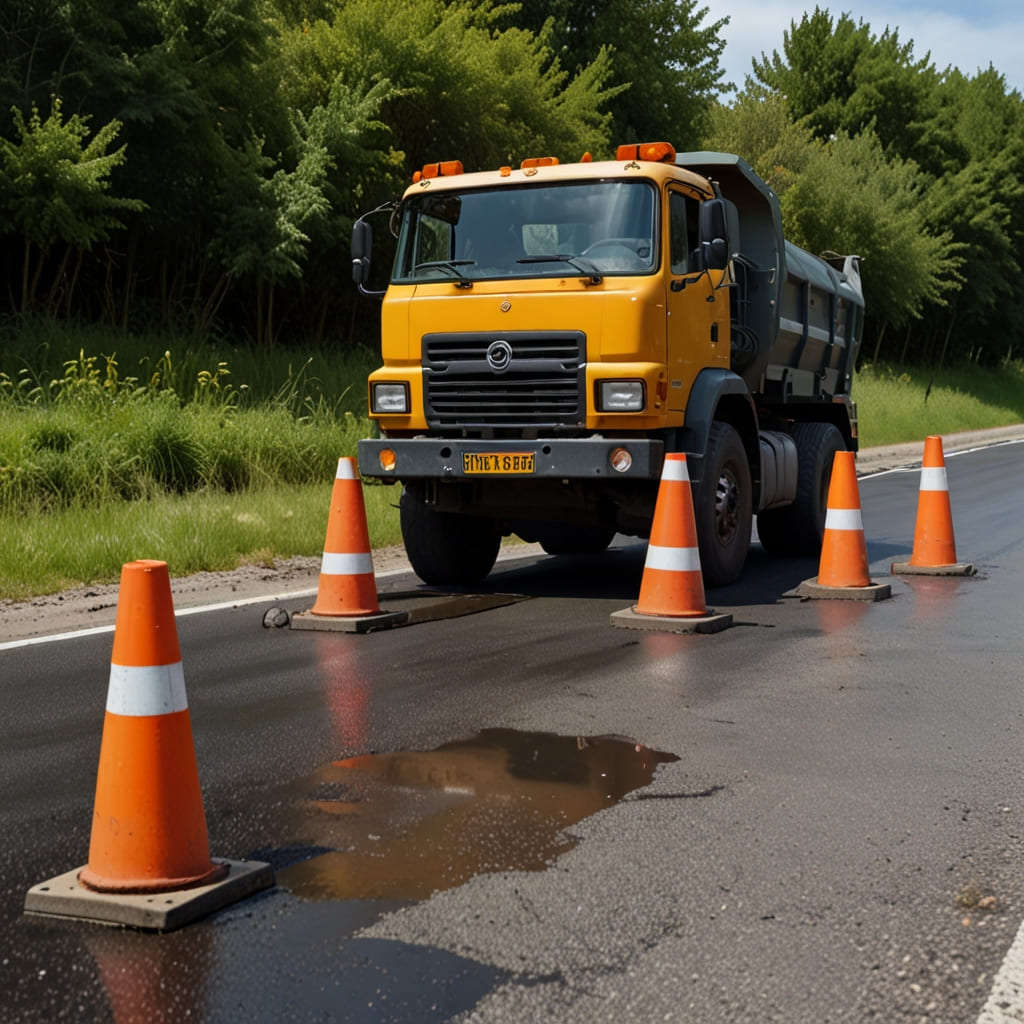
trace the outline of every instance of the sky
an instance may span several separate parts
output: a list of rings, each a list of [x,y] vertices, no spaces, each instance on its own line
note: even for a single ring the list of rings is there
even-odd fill
[[[866,22],[874,36],[880,36],[887,27],[897,30],[900,43],[912,42],[914,59],[921,59],[930,52],[930,60],[940,71],[951,65],[970,76],[992,64],[1005,78],[1008,89],[1016,89],[1024,96],[1024,56],[1020,45],[1024,34],[1024,4],[1017,0],[898,0],[817,0],[817,6],[830,12],[834,23],[845,12],[857,23]],[[704,25],[729,15],[730,22],[721,33],[727,44],[722,59],[726,79],[741,87],[751,68],[751,59],[783,49],[783,34],[815,8],[815,0],[700,0],[698,7],[708,6]]]

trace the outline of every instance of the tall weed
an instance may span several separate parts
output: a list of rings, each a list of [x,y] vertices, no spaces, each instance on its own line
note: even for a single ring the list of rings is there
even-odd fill
[[[229,384],[230,368],[222,361],[186,373],[167,350],[149,365],[145,376],[124,373],[116,355],[97,356],[81,350],[64,362],[59,376],[40,375],[24,365],[16,377],[0,371],[0,513],[39,513],[56,509],[212,489],[234,492],[248,488],[332,479],[338,456],[354,454],[357,440],[369,432],[369,420],[342,407],[349,385],[332,402],[311,383],[308,359],[258,402],[249,389]]]

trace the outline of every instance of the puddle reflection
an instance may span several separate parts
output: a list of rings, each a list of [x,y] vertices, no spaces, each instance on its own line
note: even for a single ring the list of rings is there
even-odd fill
[[[822,631],[827,634],[837,634],[855,626],[867,616],[873,606],[871,602],[852,600],[832,600],[824,599],[812,601],[815,613]]]
[[[114,1024],[152,1024],[159,1021],[184,1020],[203,1007],[209,997],[210,973],[216,962],[213,933],[205,929],[192,929],[187,944],[181,935],[161,936],[154,942],[149,935],[140,941],[137,933],[116,929],[97,929],[86,936],[84,943],[96,963],[100,983],[109,1005],[110,1019]]]
[[[659,764],[679,760],[675,755],[655,751],[622,737],[569,737],[497,729],[429,751],[359,756],[326,766],[295,786],[296,830],[308,845],[330,851],[277,872],[277,883],[304,899],[421,899],[438,890],[455,887],[478,873],[513,870],[541,870],[576,843],[563,830],[651,781]]]
[[[960,577],[928,576],[905,575],[900,577],[901,581],[906,584],[912,593],[914,601],[914,610],[910,620],[915,623],[925,623],[942,619],[955,609],[955,598],[966,588],[964,579]]]
[[[337,637],[327,633],[313,633],[312,640],[317,656],[317,668],[331,719],[336,731],[347,747],[366,746],[372,689],[369,670],[362,665],[363,653],[358,644],[337,644]]]

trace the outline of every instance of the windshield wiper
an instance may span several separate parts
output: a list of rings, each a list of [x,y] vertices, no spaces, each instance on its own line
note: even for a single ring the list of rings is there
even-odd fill
[[[472,288],[473,281],[466,277],[458,268],[462,266],[475,264],[476,260],[464,259],[444,260],[421,262],[414,266],[414,274],[422,270],[438,268],[448,270],[458,279],[456,286],[462,288]]]
[[[590,283],[595,285],[601,283],[603,278],[598,268],[590,261],[572,254],[557,253],[553,254],[540,254],[523,257],[516,260],[517,264],[525,264],[555,262],[567,263],[590,278]]]

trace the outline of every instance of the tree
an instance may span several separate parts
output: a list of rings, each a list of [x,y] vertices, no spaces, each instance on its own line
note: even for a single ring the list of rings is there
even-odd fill
[[[948,354],[993,360],[1024,332],[1024,312],[1018,299],[1024,287],[1024,240],[1018,227],[1024,220],[1024,106],[1018,93],[1007,94],[1004,78],[991,68],[970,79],[953,69],[945,74],[939,93],[950,135],[961,158],[949,161],[929,192],[925,212],[930,224],[950,231],[961,253],[963,282],[956,308],[963,314],[952,325],[941,309],[934,312],[927,325],[933,337],[943,336],[940,361]]]
[[[927,304],[944,305],[960,283],[961,256],[950,232],[929,230],[921,200],[928,183],[912,162],[887,159],[879,141],[869,131],[853,137],[841,132],[830,142],[814,144],[802,173],[782,197],[783,224],[788,238],[815,253],[829,250],[860,256],[868,317],[879,331],[886,325],[898,327],[920,317]]]
[[[703,148],[737,154],[743,157],[773,189],[781,197],[804,170],[811,156],[814,143],[809,127],[794,120],[785,97],[772,93],[761,95],[745,89],[730,106],[719,103],[712,109],[709,121],[710,126],[702,141]]]
[[[605,83],[611,71],[606,53],[599,53],[571,75],[553,56],[546,37],[516,27],[500,29],[497,12],[490,4],[446,3],[442,0],[421,0],[413,5],[399,0],[349,0],[329,22],[315,22],[284,36],[287,59],[282,66],[282,82],[289,104],[303,109],[325,102],[326,91],[339,81],[357,97],[387,83],[388,93],[381,97],[379,120],[388,126],[390,152],[402,155],[402,176],[429,159],[460,158],[468,169],[494,166],[538,152],[576,158],[586,149],[600,149],[608,145]]]
[[[123,215],[144,208],[139,200],[110,194],[110,174],[124,160],[125,146],[108,153],[120,129],[120,122],[110,121],[89,139],[88,119],[75,114],[64,120],[59,99],[54,101],[50,114],[44,121],[34,106],[27,122],[16,108],[12,115],[17,142],[0,138],[0,233],[18,233],[24,241],[20,306],[23,312],[37,307],[39,281],[52,247],[63,242],[65,249],[47,294],[46,309],[51,313],[61,288],[66,287],[65,304],[69,308],[83,255],[97,242],[108,240],[112,231],[124,229]],[[77,255],[77,262],[70,283],[65,278],[71,255]]]
[[[724,72],[719,63],[726,42],[719,35],[729,20],[725,17],[704,25],[710,8],[697,6],[697,0],[521,0],[518,12],[512,6],[498,9],[503,16],[540,37],[550,28],[549,45],[563,68],[578,72],[610,49],[612,66],[611,85],[627,87],[608,99],[612,137],[618,142],[667,140],[681,149],[692,147],[703,131],[714,99],[732,86],[722,82]]]
[[[877,38],[864,21],[856,23],[845,13],[834,22],[828,11],[816,7],[813,14],[806,14],[784,34],[783,53],[777,51],[754,62],[754,78],[761,87],[785,98],[794,118],[805,123],[817,139],[828,139],[843,130],[852,136],[870,128],[886,150],[905,158],[919,159],[925,122],[933,115],[931,100],[938,74],[927,58],[915,60],[912,42],[900,43],[897,31],[887,29]]]
[[[529,156],[550,155],[577,160],[584,151],[602,152],[608,148],[605,80],[610,72],[606,54],[571,75],[554,58],[544,35],[537,37],[522,28],[503,28],[489,5],[447,4],[441,0],[350,0],[332,11],[330,19],[305,22],[277,21],[280,42],[271,68],[278,81],[277,93],[289,109],[324,118],[322,141],[331,160],[323,190],[331,205],[330,212],[309,228],[319,258],[308,261],[293,300],[316,318],[309,330],[317,334],[327,315],[325,303],[347,311],[352,293],[338,293],[338,277],[348,269],[348,232],[354,217],[403,192],[414,170],[433,160],[460,159],[468,170],[497,168]]]

